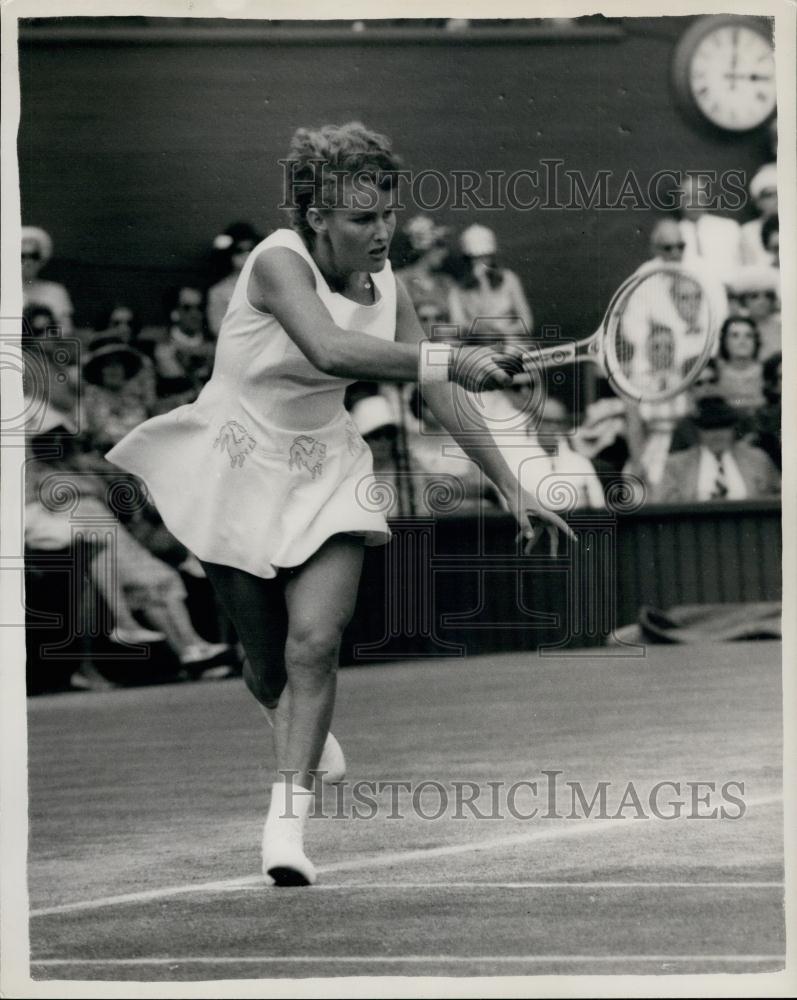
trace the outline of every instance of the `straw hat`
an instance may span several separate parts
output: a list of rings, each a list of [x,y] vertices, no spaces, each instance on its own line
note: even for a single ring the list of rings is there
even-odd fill
[[[87,381],[97,385],[102,384],[102,369],[110,362],[121,362],[125,368],[125,373],[127,380],[131,378],[141,370],[143,363],[143,356],[137,351],[131,348],[120,339],[114,336],[102,335],[92,339],[89,345],[89,353],[82,365],[83,374]]]

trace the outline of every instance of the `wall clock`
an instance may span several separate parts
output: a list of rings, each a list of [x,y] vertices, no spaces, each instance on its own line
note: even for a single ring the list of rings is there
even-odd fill
[[[672,66],[674,87],[679,104],[692,118],[696,115],[717,127],[732,132],[745,132],[760,126],[774,113],[776,104],[775,62],[771,35],[767,23],[731,15],[701,17],[690,26],[676,44]]]

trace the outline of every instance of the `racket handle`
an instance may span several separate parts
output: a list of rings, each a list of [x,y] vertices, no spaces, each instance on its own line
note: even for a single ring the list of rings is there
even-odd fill
[[[573,363],[577,360],[576,342],[569,342],[568,343],[552,345],[540,348],[535,346],[534,350],[530,352],[535,361],[545,366],[558,366]]]
[[[541,347],[535,346],[527,351],[532,359],[529,363],[529,367],[533,370],[537,365],[544,368],[576,363],[583,360],[587,360],[587,356],[577,353],[578,344],[572,342],[558,344]],[[528,371],[524,371],[513,378],[513,385],[526,385],[535,380],[533,374]]]

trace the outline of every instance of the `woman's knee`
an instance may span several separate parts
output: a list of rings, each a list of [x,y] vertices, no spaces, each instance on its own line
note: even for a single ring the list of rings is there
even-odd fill
[[[288,672],[300,670],[304,673],[323,674],[331,673],[337,668],[342,632],[342,628],[336,625],[322,625],[309,623],[305,626],[290,626],[285,649],[285,658]]]

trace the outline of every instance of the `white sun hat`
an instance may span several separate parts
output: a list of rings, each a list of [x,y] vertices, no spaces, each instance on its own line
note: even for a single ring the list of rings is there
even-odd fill
[[[489,256],[496,253],[497,246],[495,234],[492,230],[485,226],[474,224],[463,231],[460,237],[460,247],[463,254],[470,257]]]
[[[750,182],[749,188],[751,197],[756,200],[764,190],[777,190],[777,169],[775,163],[768,163],[759,169]]]
[[[33,240],[39,247],[43,263],[45,263],[51,258],[53,251],[53,243],[51,238],[47,232],[40,227],[32,226],[21,226],[21,240]]]

